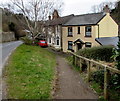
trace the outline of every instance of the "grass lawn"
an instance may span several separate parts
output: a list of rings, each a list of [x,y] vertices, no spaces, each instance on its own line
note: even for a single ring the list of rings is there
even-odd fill
[[[52,82],[54,78],[55,72],[56,61],[55,56],[54,54],[47,51],[46,49],[38,47],[39,46],[34,46],[24,45],[24,44],[22,45],[16,49],[16,50],[12,55],[9,60],[9,63],[7,67],[6,65],[6,73],[5,71],[6,81],[7,85],[8,99],[49,99],[51,98]]]

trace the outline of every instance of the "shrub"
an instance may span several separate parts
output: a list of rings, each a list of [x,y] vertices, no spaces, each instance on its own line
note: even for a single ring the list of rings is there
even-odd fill
[[[114,60],[110,58],[112,57],[111,56],[114,54],[112,52],[113,46],[97,46],[99,47],[86,48],[82,49],[77,52],[77,54],[85,57],[91,59],[105,61],[110,62]]]
[[[28,45],[32,45],[33,43],[33,41],[27,37],[23,37],[20,39],[24,41],[24,44]]]
[[[116,90],[119,89],[120,91],[120,84],[119,75],[118,74],[114,74],[112,75],[111,76],[111,77],[109,81],[109,85],[111,89],[112,88]]]
[[[117,74],[111,74],[109,75],[109,79],[108,84],[109,82],[108,87],[116,90],[120,90],[120,86],[119,77]],[[100,84],[102,88],[104,85],[104,70],[100,70],[95,72],[90,76],[92,77],[92,81],[96,81],[95,82]]]
[[[93,81],[97,82],[98,83],[102,86],[103,86],[104,82],[104,70],[100,70],[95,72],[91,75]]]
[[[120,36],[119,37],[118,36],[119,40],[117,45],[118,46],[117,49],[114,49],[113,54],[113,56],[112,56],[114,59],[115,60],[117,69],[120,70]],[[115,74],[114,78],[112,79],[116,81],[114,84],[119,86],[115,86],[120,89],[120,74]]]
[[[119,40],[117,46],[119,47],[113,51],[113,56],[112,56],[116,62],[117,69],[119,69],[120,71],[120,37],[119,35]]]
[[[34,45],[38,46],[38,44],[39,40],[34,40]]]

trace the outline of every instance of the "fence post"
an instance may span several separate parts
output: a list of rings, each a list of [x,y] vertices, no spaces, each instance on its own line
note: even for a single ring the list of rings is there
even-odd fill
[[[75,57],[73,53],[73,66],[75,63]]]
[[[90,79],[90,73],[91,75],[90,71],[91,63],[89,60],[87,63],[87,71],[88,75],[87,80],[89,83]]]
[[[108,99],[108,72],[109,72],[106,67],[105,65],[104,70],[104,99]]]
[[[77,66],[77,57],[75,55],[75,66]]]
[[[80,72],[82,72],[82,63],[81,58],[79,58],[79,62]]]

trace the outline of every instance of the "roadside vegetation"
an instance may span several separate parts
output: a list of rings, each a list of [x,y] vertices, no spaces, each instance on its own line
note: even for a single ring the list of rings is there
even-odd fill
[[[85,48],[83,49],[78,51],[76,54],[80,55],[87,58],[95,60],[102,63],[103,64],[105,64],[110,66],[114,68],[117,68],[116,63],[116,61],[111,57],[118,57],[118,51],[117,54],[112,54],[114,53],[113,51],[113,47],[111,46],[100,46],[98,47],[89,48]],[[104,85],[104,68],[100,67],[98,69],[98,66],[94,64],[93,64],[90,71],[91,71],[91,77],[90,82],[91,88],[92,88],[96,91],[99,96],[100,100],[104,100],[103,93],[104,95],[103,91]],[[120,95],[119,97],[120,91],[120,82],[119,75],[116,73],[110,72],[109,79],[108,89],[109,94],[108,99],[117,99],[119,101],[120,99]],[[73,66],[78,69],[75,70],[78,70],[81,74],[81,75],[86,82],[87,80],[87,66],[85,61],[82,61],[82,70],[80,70],[79,66]],[[73,61],[73,57],[71,56],[69,57],[67,57],[69,62],[71,62],[71,65]],[[79,64],[78,62],[80,61],[76,62]],[[118,62],[117,65],[119,64]],[[81,71],[83,72],[80,72]]]
[[[113,50],[113,46],[97,46],[99,47],[85,48],[83,49],[78,51],[77,54],[87,58],[92,59],[99,61],[99,60],[108,62],[112,62],[114,60],[111,58],[113,54],[112,52]]]
[[[30,38],[26,37],[22,37],[21,39],[24,43],[24,44],[28,45],[32,45],[33,42]]]
[[[16,14],[12,12],[8,9],[6,7],[2,7],[4,8],[1,8],[2,12],[2,31],[5,32],[14,32],[15,34],[16,41],[17,40],[21,37],[25,36],[27,34],[24,30],[23,32],[23,29],[27,29],[27,27],[25,26],[26,25],[20,22],[21,21],[24,22],[25,22],[24,15],[20,13],[18,14]],[[20,20],[19,22],[19,18]]]
[[[54,54],[47,51],[46,49],[38,47],[39,46],[33,46],[22,44],[24,45],[22,45],[16,49],[16,50],[10,58],[9,63],[10,64],[6,66],[6,70],[5,75],[7,85],[8,99],[49,99],[51,98],[52,84],[54,79],[56,62],[55,56]]]

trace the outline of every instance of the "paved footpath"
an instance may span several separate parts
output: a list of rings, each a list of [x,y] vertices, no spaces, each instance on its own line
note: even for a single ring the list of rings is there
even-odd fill
[[[57,61],[58,67],[57,65],[58,76],[58,80],[57,84],[58,83],[54,97],[56,99],[95,99],[97,101],[98,97],[89,87],[81,78],[79,72],[75,71],[72,67],[73,66],[68,65],[67,60],[63,57],[59,55],[57,55]]]

